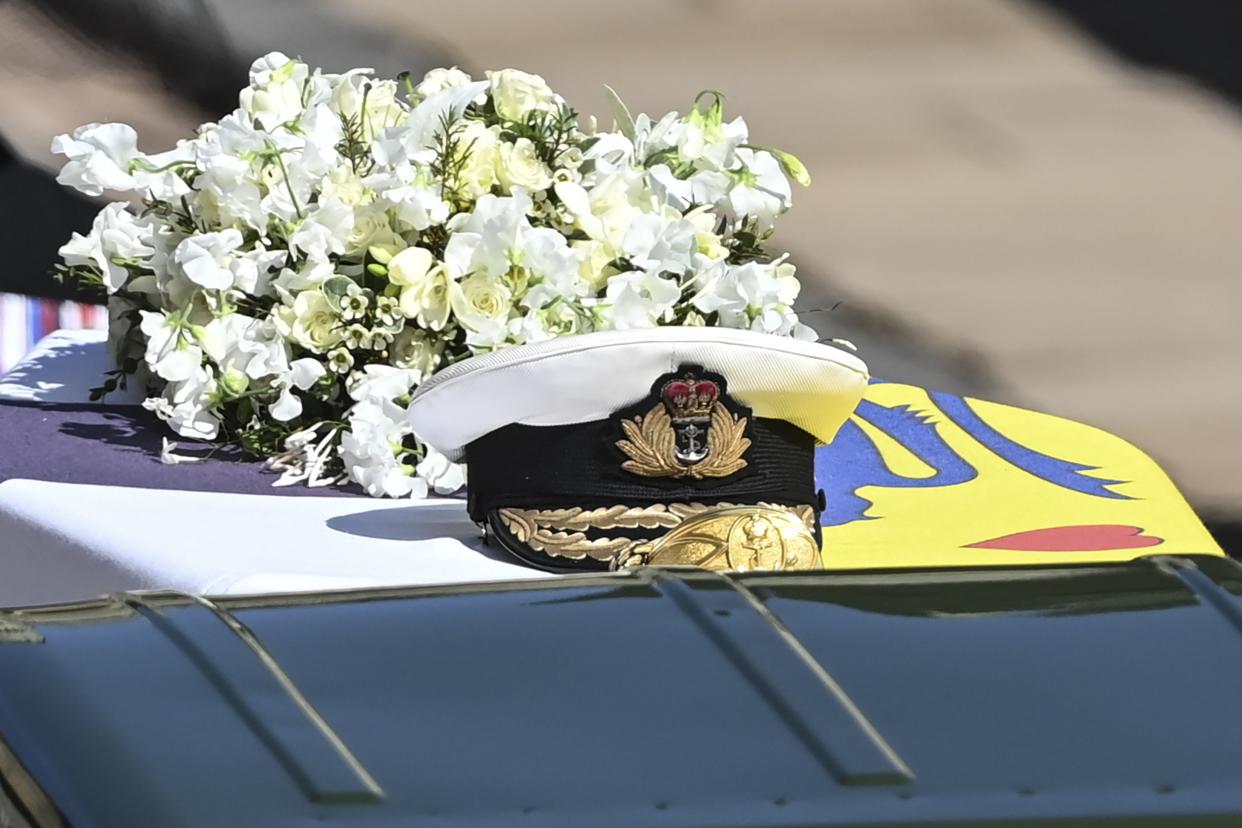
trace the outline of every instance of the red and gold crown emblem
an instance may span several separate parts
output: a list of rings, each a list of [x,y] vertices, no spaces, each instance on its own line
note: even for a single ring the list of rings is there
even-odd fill
[[[747,417],[735,415],[725,405],[724,377],[704,378],[699,366],[683,366],[678,372],[653,385],[653,395],[659,399],[646,414],[621,420],[625,438],[615,444],[629,458],[621,464],[623,468],[640,476],[703,479],[729,476],[745,468],[747,463],[743,456],[752,441],[746,437]]]
[[[672,420],[676,423],[699,420],[708,421],[720,394],[719,387],[714,381],[696,379],[692,374],[685,377],[672,380],[666,383],[661,390],[661,398]]]

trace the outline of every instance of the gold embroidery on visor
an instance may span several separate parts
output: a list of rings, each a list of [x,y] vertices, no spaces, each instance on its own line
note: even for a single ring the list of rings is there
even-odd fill
[[[673,503],[639,507],[613,506],[588,510],[577,507],[558,509],[537,509],[501,508],[498,513],[502,523],[515,539],[534,550],[555,557],[609,561],[622,568],[643,565],[692,565],[720,571],[743,571],[751,569],[819,569],[819,550],[812,531],[816,514],[810,505],[789,506],[770,504],[743,506],[732,504]],[[588,537],[588,530],[670,529],[664,537],[654,541],[624,536]]]

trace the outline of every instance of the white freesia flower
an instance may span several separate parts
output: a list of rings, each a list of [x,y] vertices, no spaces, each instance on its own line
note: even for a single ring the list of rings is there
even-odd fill
[[[52,141],[51,152],[64,155],[69,159],[57,177],[57,181],[89,196],[100,196],[104,190],[127,191],[134,189],[138,185],[131,173],[133,162],[142,157],[137,148],[137,135],[134,129],[126,124],[114,123],[103,124],[93,123],[78,128],[70,135],[59,135]]]

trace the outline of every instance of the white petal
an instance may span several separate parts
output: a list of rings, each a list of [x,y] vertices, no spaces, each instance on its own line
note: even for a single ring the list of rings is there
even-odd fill
[[[270,406],[269,412],[276,420],[287,422],[299,416],[302,412],[303,406],[301,400],[288,389],[285,389],[276,402]]]
[[[290,380],[294,386],[301,390],[309,390],[326,372],[325,366],[317,360],[308,357],[299,359],[292,362]]]

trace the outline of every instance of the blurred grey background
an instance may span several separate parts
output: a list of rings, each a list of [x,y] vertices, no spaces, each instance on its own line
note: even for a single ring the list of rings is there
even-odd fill
[[[746,115],[754,140],[794,151],[816,179],[784,221],[776,243],[792,251],[805,284],[804,319],[823,334],[854,340],[875,374],[1049,411],[1111,430],[1148,451],[1165,467],[1222,539],[1236,549],[1242,510],[1242,181],[1242,4],[1211,0],[635,0],[623,4],[557,0],[0,0],[0,290],[47,294],[62,291],[45,278],[59,243],[97,208],[56,188],[49,139],[87,121],[119,120],[135,125],[148,152],[166,148],[197,125],[232,108],[253,57],[275,48],[333,70],[369,65],[386,74],[456,64],[468,70],[514,66],[541,74],[582,113],[606,116],[603,83],[618,89],[634,111],[686,110],[700,88],[724,90],[730,112]]]

